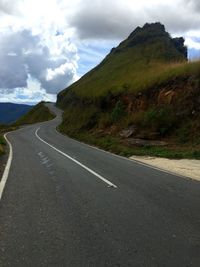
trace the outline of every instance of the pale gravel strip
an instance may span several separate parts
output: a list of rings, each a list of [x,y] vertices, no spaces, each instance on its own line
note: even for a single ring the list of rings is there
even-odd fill
[[[159,168],[165,171],[179,175],[187,177],[200,181],[200,160],[194,160],[184,159],[178,160],[162,158],[150,157],[137,156],[133,156],[129,158],[154,167]]]

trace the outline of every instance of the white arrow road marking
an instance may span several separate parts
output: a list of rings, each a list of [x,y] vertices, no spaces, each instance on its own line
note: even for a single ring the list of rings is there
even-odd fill
[[[0,182],[0,200],[1,200],[4,188],[9,174],[9,171],[10,169],[13,156],[13,151],[11,143],[8,141],[7,137],[6,137],[8,133],[7,132],[4,136],[4,137],[7,142],[9,146],[9,155],[6,166],[4,170],[4,172],[2,178]]]
[[[38,135],[38,131],[41,129],[39,127],[35,132],[36,137],[41,141],[56,151],[69,159],[86,170],[90,173],[92,174],[101,180],[105,183],[110,187],[117,188],[117,186],[111,182],[94,171],[81,163],[75,159],[71,157],[65,153],[55,147],[44,140]]]

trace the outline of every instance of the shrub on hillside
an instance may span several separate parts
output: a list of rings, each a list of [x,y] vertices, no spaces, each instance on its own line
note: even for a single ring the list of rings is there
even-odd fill
[[[173,111],[172,108],[165,106],[167,107],[163,107],[160,109],[156,108],[152,108],[145,112],[145,113],[142,124],[143,127],[153,129],[160,133],[161,136],[163,136],[169,132],[175,124],[176,122],[176,116],[175,116]]]
[[[120,120],[124,115],[125,117],[126,111],[125,113],[125,108],[122,102],[119,100],[116,104],[111,114],[111,119],[113,123],[115,123]]]

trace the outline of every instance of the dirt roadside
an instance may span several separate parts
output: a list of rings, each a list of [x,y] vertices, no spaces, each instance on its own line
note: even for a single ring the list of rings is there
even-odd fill
[[[162,169],[166,171],[172,172],[172,173],[184,176],[200,181],[200,160],[191,160],[187,159],[175,160],[163,158],[148,157],[138,156],[133,156],[129,158],[158,168]]]

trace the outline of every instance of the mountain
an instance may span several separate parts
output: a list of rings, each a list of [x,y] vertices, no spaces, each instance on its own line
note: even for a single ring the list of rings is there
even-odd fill
[[[72,85],[58,95],[58,104],[60,105],[65,104],[65,100],[67,101],[69,90],[74,92],[77,96],[93,98],[103,97],[110,93],[116,94],[124,91],[125,89],[132,92],[137,92],[146,87],[152,86],[158,78],[161,79],[166,77],[162,77],[163,73],[163,69],[171,68],[171,63],[176,63],[176,64],[187,61],[187,49],[184,45],[184,38],[171,38],[170,36],[165,30],[164,26],[158,22],[153,24],[145,24],[143,28],[138,27],[133,31],[127,39],[120,43],[117,48],[113,48],[107,57],[96,67],[85,75],[77,82]]]
[[[0,124],[10,124],[14,122],[19,118],[22,116],[32,108],[32,106],[22,104],[4,103],[0,103]]]
[[[55,115],[51,113],[49,109],[45,104],[45,102],[41,101],[43,102],[41,102],[34,106],[26,113],[15,122],[15,125],[20,126],[18,125],[31,124],[46,121],[53,119],[55,116]]]
[[[60,127],[60,131],[82,140],[97,144],[102,147],[102,140],[109,137],[115,139],[111,143],[116,141],[117,138],[119,145],[133,147],[138,145],[137,141],[141,144],[148,146],[156,143],[151,141],[165,141],[170,144],[182,145],[196,142],[197,146],[200,144],[199,134],[200,126],[200,62],[188,63],[187,56],[187,47],[185,47],[183,38],[172,38],[163,25],[159,23],[146,24],[142,27],[138,27],[129,35],[127,39],[121,42],[118,47],[112,49],[102,62],[76,82],[58,94],[57,101],[57,105],[64,110],[63,121]],[[107,146],[109,142],[105,141]]]

